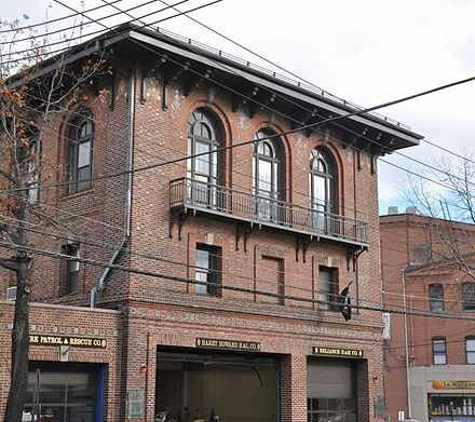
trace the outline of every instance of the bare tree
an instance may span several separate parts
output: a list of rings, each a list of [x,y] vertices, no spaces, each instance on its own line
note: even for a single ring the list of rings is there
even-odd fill
[[[12,335],[12,353],[11,382],[6,411],[5,422],[21,422],[26,395],[28,370],[30,289],[32,281],[31,273],[34,259],[23,247],[34,246],[37,241],[29,229],[32,222],[40,222],[44,225],[61,226],[61,222],[56,220],[54,215],[43,210],[37,203],[37,198],[42,168],[38,146],[42,143],[43,133],[42,128],[47,126],[52,118],[93,88],[95,81],[105,73],[105,62],[101,56],[90,57],[79,62],[70,60],[70,43],[66,40],[76,38],[73,33],[60,32],[60,39],[53,44],[57,47],[50,47],[52,39],[46,30],[44,36],[39,30],[27,26],[29,17],[25,16],[20,20],[0,23],[1,34],[0,41],[0,153],[0,239],[5,247],[0,250],[0,266],[14,273],[17,287]],[[63,232],[69,228],[62,227]]]
[[[438,248],[432,248],[432,260],[438,262],[447,262],[451,267],[459,270],[475,279],[474,253],[475,249],[475,231],[469,230],[465,226],[457,223],[464,223],[475,224],[475,159],[469,154],[465,154],[465,158],[452,158],[444,157],[437,165],[438,171],[433,171],[425,175],[426,179],[411,177],[406,195],[407,201],[424,215],[442,220],[433,225],[437,227],[436,237],[440,244]]]

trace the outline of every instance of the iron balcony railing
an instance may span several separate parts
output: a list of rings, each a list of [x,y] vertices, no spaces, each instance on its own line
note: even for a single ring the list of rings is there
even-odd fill
[[[228,217],[239,220],[317,237],[363,246],[367,246],[367,222],[297,205],[264,196],[260,196],[188,178],[181,178],[170,182],[169,200],[172,211],[189,209]]]

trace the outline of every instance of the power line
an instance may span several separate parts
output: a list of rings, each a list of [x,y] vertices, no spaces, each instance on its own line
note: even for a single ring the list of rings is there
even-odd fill
[[[289,70],[281,65],[250,48],[224,34],[223,32],[217,30],[202,22],[198,19],[185,14],[184,16],[188,19],[233,44],[273,66],[278,69],[323,92],[326,91],[312,82]],[[432,146],[440,149],[443,151],[453,155],[460,159],[468,161],[475,165],[475,160],[463,156],[455,152],[441,146],[424,138],[421,140]],[[179,12],[181,10],[174,6],[162,0],[159,0],[162,4],[166,5]],[[101,0],[108,5],[108,0]],[[114,6],[117,11],[121,9],[118,7]],[[410,156],[405,158],[411,158]]]
[[[424,139],[422,140],[433,147],[437,148],[445,152],[453,155],[462,160],[475,164],[475,160],[472,159],[468,157],[460,155],[459,153],[452,151],[439,145],[433,141],[427,140],[428,139]]]
[[[105,29],[90,32],[76,36],[70,37],[66,39],[52,42],[33,47],[28,48],[10,53],[0,55],[0,57],[9,57],[27,53],[33,51],[37,51],[39,47],[43,50],[49,47],[64,44],[68,44],[74,41],[89,37],[93,35],[103,34],[111,28],[102,24],[101,21],[107,19],[111,16],[119,15],[117,14],[113,14],[102,18],[94,19],[94,22],[104,27]],[[168,9],[167,8],[163,8],[156,11],[153,11],[140,16],[136,19],[142,19],[156,14]],[[213,2],[196,7],[185,12],[187,13],[192,12],[224,0],[215,0]],[[179,16],[181,16],[179,14],[171,16],[152,22],[146,25],[154,25]],[[118,26],[129,24],[133,23],[135,21],[127,21]],[[143,6],[137,5],[128,10],[134,10]],[[190,0],[183,0],[176,4],[184,3]],[[74,10],[74,9],[61,3],[61,4],[69,9]],[[3,64],[11,63],[13,61],[4,61]],[[120,28],[114,32],[120,33]],[[77,12],[80,14],[86,16],[81,12]],[[49,54],[46,50],[44,54]],[[58,0],[52,0],[58,2]],[[67,48],[71,48],[69,45]]]
[[[95,242],[76,236],[72,237],[66,234],[58,233],[53,233],[42,230],[29,228],[22,228],[26,231],[68,241],[74,240],[84,245],[107,249],[111,251],[117,250],[117,245],[111,244],[106,242],[102,243]],[[154,255],[136,249],[128,248],[128,253],[133,256],[136,256],[168,264],[172,264],[187,268],[198,269],[206,269],[196,265],[192,265],[188,263],[175,261],[169,258]],[[302,291],[314,295],[329,295],[328,291],[307,288],[287,283],[285,285],[286,289]],[[292,276],[297,281],[302,280],[303,276],[299,274],[276,270],[270,267],[263,265],[259,265],[259,269],[265,270],[266,274],[270,272],[279,275],[284,274]],[[244,276],[241,272],[226,270],[213,270],[214,273],[220,273],[222,276],[230,274],[238,277],[235,278],[246,280],[252,282],[256,281],[254,277]],[[259,277],[259,284],[269,285],[275,287],[275,282],[261,277]],[[355,301],[359,302],[380,305],[380,302],[371,301],[358,296]],[[225,259],[230,261],[230,258],[224,258],[222,255],[210,253],[211,256],[220,259]],[[1,218],[5,218],[10,221],[15,220],[4,216],[0,216]],[[333,285],[340,287],[339,282],[332,282]],[[31,226],[42,227],[36,224],[27,223]],[[5,223],[3,224],[15,225],[11,223]]]
[[[184,16],[194,22],[239,47],[279,69],[288,73],[306,83],[307,83],[316,88],[323,91],[323,89],[301,77],[259,54],[249,48],[218,31],[203,23],[197,19],[189,16],[186,13]],[[402,156],[407,159],[430,168],[432,170],[443,174],[444,175],[450,175],[448,172],[430,164],[425,163],[419,160],[409,156],[399,151],[395,151],[395,153]],[[384,148],[384,145],[372,139],[365,135],[360,134],[342,125],[336,125],[347,131],[367,140],[372,143]],[[457,175],[451,175],[453,177],[459,180],[466,181]],[[111,6],[116,10],[122,10],[115,5]],[[180,11],[176,6],[169,6],[177,11]],[[168,3],[162,0],[158,0],[165,5],[169,5]],[[475,186],[475,183],[469,181],[470,184]],[[127,13],[128,16],[134,18],[131,14]],[[107,0],[102,0],[103,2],[107,4]],[[307,109],[305,110],[310,112],[313,110]],[[292,102],[295,105],[299,106],[299,104]]]
[[[460,81],[446,85],[427,91],[423,93],[416,94],[412,96],[386,103],[380,106],[376,106],[376,108],[380,108],[388,105],[386,104],[394,104],[406,100],[409,98],[411,99],[421,95],[427,95],[427,93],[431,93],[441,89],[445,89],[448,87],[454,86],[457,84],[464,83],[468,81],[474,79],[472,78],[466,80]],[[442,183],[418,174],[388,161],[381,159],[382,161],[387,163],[409,173],[422,178],[450,190],[451,187]],[[310,126],[320,125],[321,124],[331,122],[331,119],[327,119],[322,122],[318,122],[314,124],[305,126],[301,128],[297,128],[294,132],[303,128],[306,128]],[[375,107],[369,109],[357,111],[353,113],[349,113],[349,115],[357,114],[361,114],[367,110],[374,110]],[[110,28],[102,24],[101,25],[109,30]],[[292,133],[292,131],[285,132],[280,133],[282,134],[287,133]],[[333,121],[340,118],[347,116],[347,115],[340,117],[333,120]],[[426,163],[418,162],[421,164],[426,165]],[[209,152],[201,154],[204,155],[209,154],[207,153]],[[239,145],[235,145],[232,147],[241,146]],[[191,155],[187,158],[193,158]],[[73,11],[75,9],[69,8]],[[85,16],[89,19],[93,19],[91,18]],[[228,90],[230,88],[225,86]],[[252,98],[251,100],[255,102]],[[242,94],[238,93],[239,94],[242,96]]]
[[[423,177],[424,179],[432,181],[434,183],[436,183],[443,187],[447,189],[451,189],[451,187],[441,183],[425,177]],[[429,166],[430,167],[435,170],[439,171],[439,169],[417,160],[414,160],[420,164]],[[400,166],[395,165],[392,163],[385,161],[387,160],[382,160],[382,161],[395,166],[401,169],[402,170],[407,170]],[[84,14],[82,15],[94,22],[98,23],[98,21],[91,18],[90,18]],[[71,10],[76,10],[65,5],[59,1],[57,1],[58,3],[63,5],[63,6],[67,7]],[[414,172],[408,170],[406,171],[414,175],[421,176]],[[99,24],[105,28],[110,29],[112,29],[102,24]],[[134,17],[125,11],[123,12],[127,14],[130,16],[135,19]],[[409,159],[413,159],[403,154],[401,154],[405,157]],[[122,10],[121,9],[115,6],[114,7],[115,9],[120,10]],[[145,26],[149,26],[149,24],[145,24]],[[372,141],[371,139],[367,138],[368,140]],[[110,5],[112,4],[110,3],[106,3]],[[317,123],[321,125],[321,122]],[[382,146],[384,145],[380,144],[378,145]],[[161,2],[165,4],[167,3]],[[180,9],[176,9],[174,10],[178,10]],[[344,129],[348,130],[347,128]],[[80,13],[82,12],[77,12]],[[139,19],[141,18],[136,18]],[[456,177],[458,176],[453,176]]]
[[[4,45],[14,43],[18,43],[26,41],[30,41],[39,38],[45,38],[65,31],[69,31],[76,28],[82,28],[91,25],[95,22],[90,22],[88,23],[82,23],[59,29],[38,34],[33,34],[27,37],[18,39],[4,41],[0,41],[0,45]],[[160,0],[150,0],[125,10],[122,13],[120,12],[107,15],[103,17],[98,18],[99,22],[100,21],[106,20],[119,15],[123,13],[127,13],[129,11],[138,9],[159,1]],[[173,4],[153,12],[153,14],[159,13],[173,7]],[[82,35],[78,38],[87,37],[96,33],[90,33],[85,35]],[[14,54],[19,54],[29,50],[24,50],[19,52],[15,52]],[[111,4],[119,2],[124,0],[114,0]],[[72,40],[69,39],[63,42],[68,42]],[[185,3],[182,1],[176,4]],[[99,32],[103,32],[102,30]]]
[[[256,182],[263,182],[264,180],[256,176],[254,178],[252,175],[239,171],[234,168],[251,161],[252,157],[251,157],[233,164],[232,169],[230,169],[231,173],[239,175]],[[59,108],[73,115],[77,115],[96,123],[96,119],[76,111],[71,111],[63,107]],[[162,161],[166,161],[164,157],[154,154],[135,146],[135,149],[139,152],[158,159]],[[341,208],[364,216],[363,212],[351,207],[340,205]],[[311,194],[292,189],[292,193],[298,194],[307,199],[311,199]],[[197,161],[205,162],[209,165],[218,168],[219,164],[210,162],[199,157]],[[73,143],[76,141],[63,134],[59,134],[60,138],[69,142]],[[182,154],[182,151],[167,145],[167,150]],[[56,135],[57,131],[55,128],[51,128],[47,126],[43,126],[43,130],[47,130],[52,132]],[[238,187],[244,191],[248,188],[241,185],[233,184],[233,187]],[[180,166],[186,168],[187,170],[186,163],[174,163],[174,165]],[[34,112],[39,112],[39,111],[31,107],[25,105],[24,107]],[[67,123],[70,127],[79,128],[79,126],[71,122]],[[120,134],[112,130],[108,130],[108,133],[114,134],[120,136]],[[21,118],[19,120],[29,124],[31,122]],[[119,154],[121,152],[114,149],[112,153]],[[29,95],[35,98],[35,96]],[[93,152],[95,149],[93,146]]]
[[[79,13],[74,13],[72,14],[57,18],[21,27],[16,27],[9,29],[4,30],[0,30],[0,34],[13,32],[18,33],[16,32],[22,31],[33,28],[50,24],[69,19],[79,16]],[[106,5],[101,5],[85,10],[84,13],[89,13],[106,7]],[[116,3],[124,0],[115,0],[111,3]]]
[[[285,299],[310,303],[318,303],[336,306],[341,306],[340,302],[307,298],[284,294],[275,293],[218,283],[203,282],[187,278],[158,273],[153,271],[140,269],[102,262],[94,259],[78,257],[56,252],[40,249],[24,245],[11,244],[0,242],[0,247],[23,252],[28,252],[54,258],[62,259],[73,260],[87,264],[142,275],[174,281],[180,283],[192,284],[197,285],[210,286],[225,290],[230,290],[245,293],[250,293],[280,299]],[[413,311],[410,315],[415,315],[445,319],[466,320],[475,320],[475,318],[470,317],[436,313],[432,314],[427,311]],[[364,305],[350,305],[351,308],[361,310],[399,314],[409,314],[405,311]]]
[[[162,262],[173,264],[190,268],[202,268],[182,262],[175,261],[170,258],[159,257],[136,249],[134,250],[130,248],[129,251],[130,254]],[[100,243],[82,238],[74,233],[73,238],[81,244],[108,249],[112,251],[116,250],[118,245],[106,242]],[[27,232],[31,232],[69,241],[72,240],[71,235],[59,232],[53,233],[38,229],[24,228]],[[264,265],[259,265],[259,269],[264,269],[266,273],[270,272],[276,274],[280,274],[284,273],[291,276],[297,281],[302,280],[303,276],[297,273],[285,271],[277,271]],[[286,283],[285,287],[294,290],[299,290],[314,294],[318,294],[329,293],[324,291],[306,288]],[[253,277],[244,276],[241,272],[226,270],[216,271],[223,274],[228,273],[236,275],[240,278],[251,281],[256,281]],[[5,224],[18,228],[18,223],[16,219],[0,215]],[[380,302],[376,302],[365,299],[358,296],[356,299],[358,303],[361,302],[367,303],[380,304]],[[210,255],[216,258],[229,261],[231,259],[220,254],[215,254],[210,252]],[[274,286],[274,282],[266,280],[259,276],[259,283],[263,282]],[[24,222],[27,226],[44,228],[43,226],[29,222]],[[334,282],[333,284],[340,287],[340,282]],[[98,223],[102,225],[102,222],[97,220],[92,220]],[[85,217],[79,215],[75,216],[80,219]],[[4,222],[5,220],[12,221],[13,223]]]
[[[333,122],[348,117],[362,114],[366,111],[367,112],[386,107],[431,93],[457,85],[457,84],[466,83],[475,79],[475,77],[459,81],[406,97],[384,103],[378,106],[374,106],[364,110],[351,112],[337,117],[328,118],[313,124],[305,125],[295,129],[292,129],[261,137],[259,141],[276,138],[285,135],[295,133],[302,130]],[[146,166],[138,167],[132,170],[123,171],[103,177],[96,178],[93,180],[101,180],[105,178],[111,178],[144,171],[187,160],[196,158],[214,153],[218,153],[239,147],[256,143],[254,139],[242,142],[239,142],[229,146],[219,147],[211,152],[205,152],[188,155],[161,163],[151,164]],[[390,165],[400,169],[406,172],[436,184],[449,190],[454,190],[449,186],[414,172],[396,164],[380,158],[380,160]],[[67,185],[75,182],[73,181],[55,183],[51,186],[55,187]],[[16,188],[18,189],[0,190],[0,193],[7,192],[11,192],[24,190],[27,188]],[[43,188],[49,185],[43,185]],[[236,91],[237,94],[242,95]],[[169,58],[166,59],[173,61]]]
[[[405,170],[404,168],[403,170]]]

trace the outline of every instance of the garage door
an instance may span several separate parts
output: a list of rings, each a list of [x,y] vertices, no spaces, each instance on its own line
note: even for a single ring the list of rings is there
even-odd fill
[[[354,384],[354,371],[353,362],[349,361],[334,359],[336,360],[321,360],[309,361],[307,375],[308,417],[309,422],[315,422],[323,420],[332,420],[346,422],[352,422],[356,420],[356,394]]]

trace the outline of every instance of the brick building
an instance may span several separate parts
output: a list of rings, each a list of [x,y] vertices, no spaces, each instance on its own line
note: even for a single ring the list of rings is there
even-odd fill
[[[448,246],[455,245],[466,253],[473,252],[475,225],[460,223],[417,215],[412,211],[402,214],[394,213],[380,217],[381,237],[381,254],[383,289],[382,295],[385,307],[402,310],[406,307],[422,312],[448,313],[457,315],[459,319],[444,319],[424,316],[391,314],[390,337],[384,341],[384,381],[387,410],[391,421],[398,421],[398,411],[403,411],[405,415],[421,421],[472,420],[475,416],[475,386],[469,382],[475,380],[475,375],[470,360],[471,337],[475,321],[462,321],[464,317],[472,318],[470,277],[448,264]]]
[[[114,49],[113,75],[108,82],[108,97],[84,96],[81,103],[59,115],[44,138],[41,157],[53,170],[42,173],[42,185],[73,181],[53,189],[40,188],[40,200],[56,211],[58,218],[73,227],[72,234],[44,242],[43,248],[63,253],[62,257],[37,257],[32,294],[35,301],[59,304],[34,314],[33,320],[43,337],[32,342],[31,389],[37,403],[43,400],[39,371],[50,373],[65,352],[61,368],[79,374],[78,364],[90,361],[103,369],[89,378],[96,397],[87,401],[86,421],[97,421],[107,413],[108,420],[149,421],[164,413],[169,421],[227,420],[300,421],[328,418],[349,421],[372,421],[382,417],[380,406],[383,398],[381,322],[380,314],[358,309],[358,304],[381,304],[381,289],[377,187],[377,157],[383,153],[416,145],[421,137],[402,124],[378,115],[354,115],[319,127],[316,131],[298,130],[279,136],[293,128],[357,110],[353,104],[177,36],[130,26],[106,35],[107,40],[88,45],[91,49]],[[355,307],[351,320],[345,322],[335,303],[341,290],[351,283],[350,294]],[[51,341],[47,338],[63,332],[71,336],[69,349],[63,337]],[[107,397],[105,411],[97,394]],[[2,314],[4,332],[10,314]],[[179,161],[182,156],[209,153]],[[174,164],[156,165],[167,160],[177,160]],[[90,337],[94,347],[84,347]],[[73,338],[76,329],[84,338]]]

